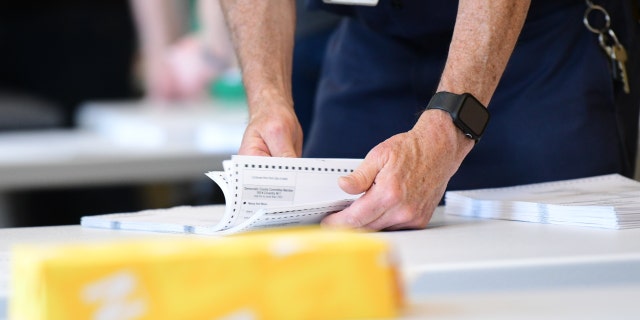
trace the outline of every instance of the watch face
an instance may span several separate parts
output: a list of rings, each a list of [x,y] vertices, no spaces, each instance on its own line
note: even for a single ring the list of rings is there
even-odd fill
[[[485,107],[481,103],[471,96],[467,96],[458,113],[459,119],[477,136],[481,136],[484,131],[489,119],[489,113]]]

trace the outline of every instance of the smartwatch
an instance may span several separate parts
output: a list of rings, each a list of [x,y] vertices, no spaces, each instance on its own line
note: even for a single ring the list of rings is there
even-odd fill
[[[448,112],[452,118],[453,122],[467,137],[476,141],[476,144],[480,139],[488,123],[490,116],[489,112],[486,107],[481,104],[474,96],[468,93],[460,94],[456,94],[442,91],[435,94],[431,99],[426,109],[439,109]]]

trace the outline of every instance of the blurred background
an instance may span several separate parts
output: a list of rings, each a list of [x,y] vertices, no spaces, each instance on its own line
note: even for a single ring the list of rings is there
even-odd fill
[[[203,174],[208,171],[221,170],[221,162],[237,152],[247,118],[247,109],[241,77],[218,0],[29,0],[0,2],[0,227],[15,227],[78,224],[81,216],[106,213],[127,212],[181,205],[225,203],[218,187]],[[296,109],[305,130],[311,122],[315,89],[326,42],[338,20],[327,13],[306,11],[302,0],[298,2],[293,82]]]

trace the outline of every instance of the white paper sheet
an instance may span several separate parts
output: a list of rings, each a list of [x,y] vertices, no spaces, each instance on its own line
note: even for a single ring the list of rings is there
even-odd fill
[[[221,187],[226,201],[225,210],[222,216],[211,213],[211,207],[181,207],[166,209],[149,210],[133,213],[125,213],[82,217],[81,226],[116,229],[220,235],[265,228],[313,224],[317,223],[327,215],[344,209],[360,196],[347,194],[338,187],[338,178],[351,172],[361,163],[362,159],[323,159],[233,156],[231,160],[223,161],[224,172],[208,172],[207,175]]]
[[[445,212],[449,214],[487,218],[570,225],[619,229],[640,227],[640,182],[615,174],[587,178],[500,188],[447,192],[445,198]]]

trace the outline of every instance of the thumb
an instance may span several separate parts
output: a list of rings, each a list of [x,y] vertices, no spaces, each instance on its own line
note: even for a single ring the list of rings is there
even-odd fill
[[[352,194],[359,194],[368,190],[374,182],[377,175],[381,168],[374,160],[365,159],[357,169],[349,175],[340,177],[338,183],[341,189],[347,193]]]

